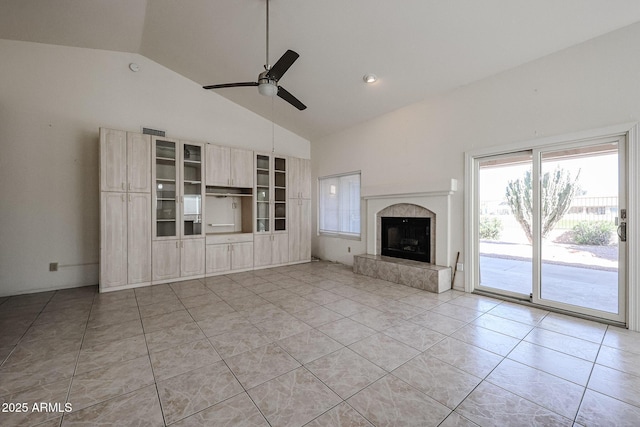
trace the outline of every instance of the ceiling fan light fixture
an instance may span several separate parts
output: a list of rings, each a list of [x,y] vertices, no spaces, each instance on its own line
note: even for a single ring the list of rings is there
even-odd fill
[[[269,82],[260,82],[258,86],[258,90],[261,95],[266,96],[272,97],[276,95],[278,91],[278,88],[276,84]]]
[[[371,84],[376,82],[377,80],[377,76],[374,74],[368,73],[370,74],[365,74],[363,77],[363,81],[368,84]]]

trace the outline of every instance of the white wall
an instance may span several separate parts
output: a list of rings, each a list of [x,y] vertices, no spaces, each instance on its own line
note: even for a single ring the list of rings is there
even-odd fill
[[[373,194],[378,187],[388,194],[390,185],[396,187],[398,192],[441,190],[451,177],[457,179],[459,187],[452,200],[452,243],[450,260],[458,250],[464,260],[463,240],[464,152],[473,149],[598,128],[613,124],[638,120],[640,116],[640,57],[637,53],[640,42],[640,23],[620,30],[426,101],[409,106],[353,128],[312,142],[311,153],[313,178],[361,169],[363,191]],[[363,238],[362,242],[314,236],[312,249],[314,256],[351,264],[353,254],[366,253],[366,224],[362,224]],[[456,288],[463,288],[464,272],[456,275]],[[317,228],[317,205],[312,219]]]
[[[98,153],[98,127],[140,131],[142,126],[165,130],[168,136],[249,148],[270,153],[272,129],[270,122],[154,62],[135,54],[0,40],[0,202],[0,296],[98,283],[99,235]],[[309,141],[276,126],[275,131],[276,152],[309,159]],[[60,262],[59,272],[48,272],[49,262]],[[137,74],[128,69],[129,62],[137,62],[141,69]]]

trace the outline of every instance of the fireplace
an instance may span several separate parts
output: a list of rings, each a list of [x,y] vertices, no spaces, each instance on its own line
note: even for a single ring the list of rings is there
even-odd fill
[[[367,254],[354,256],[354,272],[376,278],[438,293],[451,289],[451,207],[451,197],[457,189],[457,181],[451,178],[449,187],[432,191],[396,193],[388,193],[381,190],[368,189],[362,194],[366,202]],[[414,218],[429,219],[429,237],[424,239],[429,243],[427,262],[400,259],[383,256],[382,249],[382,218],[410,219]]]
[[[411,217],[381,217],[381,255],[418,261],[426,262],[430,262],[431,258],[430,250],[431,240],[430,232],[431,224],[431,218]]]

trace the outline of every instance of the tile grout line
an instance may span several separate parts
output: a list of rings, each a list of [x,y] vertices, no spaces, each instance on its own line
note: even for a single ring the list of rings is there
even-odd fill
[[[144,330],[144,324],[142,321],[142,315],[140,311],[140,301],[138,300],[138,296],[134,288],[134,296],[140,317],[140,321],[145,342],[145,346],[147,349],[147,356],[151,370],[154,381],[153,385],[155,389],[158,402],[160,409],[160,415],[162,416],[163,424],[167,426],[166,418],[165,418],[162,401],[159,394],[158,385],[153,364],[151,361],[151,353],[148,344],[147,339],[147,335]],[[175,293],[171,287],[169,287],[175,295]]]
[[[595,357],[593,361],[589,375],[585,384],[581,399],[573,421],[575,423],[577,423],[578,416],[579,416],[583,401],[589,386],[590,380],[596,365],[597,360],[603,344],[606,334],[609,329],[609,325],[608,324],[603,335],[600,343]]]

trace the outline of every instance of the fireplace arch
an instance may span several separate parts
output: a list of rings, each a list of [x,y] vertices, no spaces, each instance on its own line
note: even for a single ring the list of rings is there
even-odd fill
[[[383,246],[382,225],[382,218],[421,218],[429,220],[430,230],[436,230],[436,214],[428,209],[418,205],[409,203],[398,203],[389,206],[383,209],[376,214],[376,254],[381,255]],[[436,244],[436,232],[430,232],[428,245],[428,259],[420,259],[423,261],[435,264]]]

